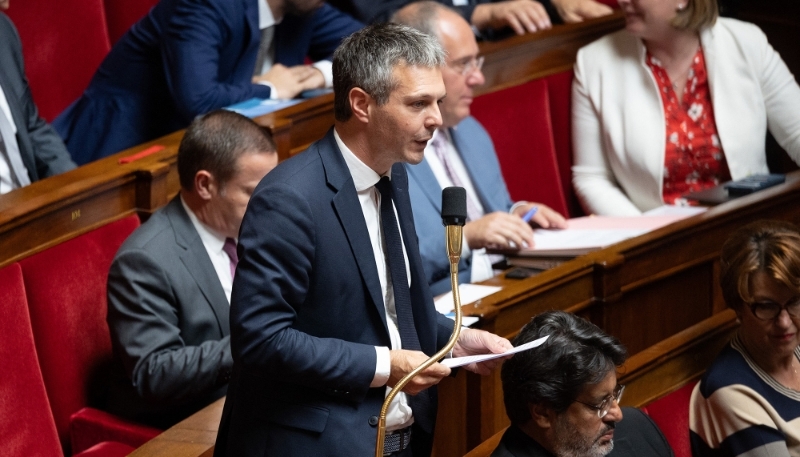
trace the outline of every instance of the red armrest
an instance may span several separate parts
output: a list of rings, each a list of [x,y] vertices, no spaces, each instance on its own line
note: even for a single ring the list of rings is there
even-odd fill
[[[115,442],[137,448],[162,432],[160,430],[149,426],[138,424],[90,407],[85,407],[70,416],[70,435],[72,450],[74,455],[90,448],[98,443],[109,441]]]

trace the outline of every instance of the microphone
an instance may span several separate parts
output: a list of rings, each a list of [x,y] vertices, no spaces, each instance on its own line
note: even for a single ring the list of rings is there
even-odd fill
[[[458,268],[462,246],[462,229],[465,224],[467,216],[466,191],[463,187],[448,187],[442,190],[442,208],[441,213],[443,224],[446,229],[445,235],[446,239],[447,254],[450,261],[451,276],[454,272],[457,278]],[[457,284],[453,284],[453,288],[457,289]]]
[[[454,328],[448,343],[435,354],[401,379],[395,385],[385,397],[378,419],[375,457],[383,457],[386,417],[389,406],[397,394],[406,386],[408,382],[422,371],[443,358],[454,348],[460,335],[462,316],[461,303],[458,286],[458,271],[462,242],[462,230],[467,218],[466,201],[466,190],[461,187],[449,187],[442,190],[442,209],[441,213],[446,232],[447,253],[451,263],[451,284],[453,289],[454,311],[455,309]]]

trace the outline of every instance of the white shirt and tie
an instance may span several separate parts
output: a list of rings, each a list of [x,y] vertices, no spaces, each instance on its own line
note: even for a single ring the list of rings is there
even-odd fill
[[[424,150],[424,157],[442,189],[456,185],[465,188],[467,195],[467,207],[469,220],[475,220],[485,215],[485,211],[464,163],[454,145],[447,129],[437,129],[432,139]],[[462,244],[462,258],[472,257],[470,276],[470,282],[479,282],[495,276],[491,265],[495,261],[494,256],[488,255],[485,249],[470,250],[466,240]]]
[[[200,221],[181,196],[181,201],[182,205],[199,236],[210,259],[224,292],[229,304],[230,304],[233,277],[231,273],[231,260],[227,253],[223,249],[226,238],[218,234],[212,229]]]
[[[334,130],[335,139],[353,179],[369,234],[384,300],[387,327],[389,331],[391,347],[375,347],[377,357],[376,372],[370,387],[378,387],[386,385],[391,371],[389,349],[402,349],[395,308],[394,296],[387,267],[380,213],[381,195],[375,187],[381,176],[365,164],[344,144],[336,131]],[[394,399],[387,412],[386,427],[387,432],[404,428],[413,423],[413,415],[406,394],[401,392]],[[410,268],[404,240],[402,240],[403,251],[409,286],[411,286]],[[389,390],[388,386],[386,390],[387,395]]]
[[[274,40],[275,28],[280,22],[280,20],[276,20],[266,1],[267,0],[258,0],[259,28],[261,32],[261,38],[254,72],[254,76],[262,75],[268,72],[274,64],[275,56],[275,45]],[[332,62],[328,60],[322,60],[312,64],[312,66],[318,69],[324,77],[326,89],[332,87]],[[277,92],[272,84],[262,80],[259,84],[270,86],[270,99],[278,99]]]
[[[16,138],[17,128],[14,122],[7,99],[2,87],[0,87],[0,194],[6,193],[17,188],[30,184],[30,180],[27,169],[22,160]]]

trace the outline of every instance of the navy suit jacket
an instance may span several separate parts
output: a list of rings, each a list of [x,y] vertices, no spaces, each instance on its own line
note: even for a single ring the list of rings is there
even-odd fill
[[[406,165],[409,176],[409,189],[417,234],[420,239],[419,247],[424,269],[433,294],[437,295],[450,290],[449,265],[443,233],[441,214],[441,197],[442,189],[425,159],[419,165]],[[508,192],[492,142],[487,132],[473,117],[467,117],[455,128],[450,130],[451,138],[466,168],[486,214],[497,211],[509,211],[513,203]],[[459,267],[459,283],[468,283],[470,278],[471,258],[462,258]]]
[[[231,304],[231,345],[235,364],[216,444],[215,456],[321,456],[370,455],[374,452],[377,417],[387,389],[369,387],[376,369],[376,346],[390,346],[383,299],[367,227],[351,175],[330,131],[323,139],[311,145],[308,150],[280,164],[262,180],[250,200],[240,232],[239,257]],[[397,164],[392,169],[394,200],[409,261],[414,322],[423,351],[430,355],[445,345],[453,329],[453,322],[435,311],[418,254],[404,166]],[[435,422],[435,410],[427,417],[416,417],[417,424]],[[436,392],[434,387],[427,392],[436,406]]]
[[[113,260],[108,277],[108,321],[113,349],[118,363],[117,377],[110,392],[107,406],[110,411],[135,420],[161,427],[168,427],[224,395],[233,363],[230,348],[229,304],[210,258],[179,197],[175,197],[168,205],[158,211],[126,240]]]
[[[252,81],[261,35],[258,26],[258,0],[161,0],[146,16],[133,26],[114,47],[101,65],[84,94],[55,120],[54,125],[64,139],[70,152],[78,163],[86,163],[183,128],[198,115],[252,98],[269,98],[270,88]],[[290,66],[302,64],[307,56],[313,60],[321,60],[329,57],[344,37],[360,29],[363,25],[327,4],[305,17],[287,15],[275,29],[275,62]]]
[[[24,71],[21,41],[12,21],[4,14],[0,12],[0,85],[7,100],[14,123],[17,129],[16,137],[23,163],[27,169],[31,182],[75,168],[75,164],[71,159],[61,139],[52,128],[39,115],[33,100]]]

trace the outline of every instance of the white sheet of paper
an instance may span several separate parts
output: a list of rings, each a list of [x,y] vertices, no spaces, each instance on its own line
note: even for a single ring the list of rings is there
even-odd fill
[[[489,286],[474,284],[459,284],[459,290],[462,306],[476,301],[501,290],[501,287]],[[434,301],[436,310],[445,315],[454,311],[454,306],[452,292],[448,292]]]
[[[480,362],[517,353],[519,352],[537,347],[544,343],[549,337],[548,335],[514,348],[504,353],[496,354],[484,354],[446,359],[442,359],[441,363],[451,368],[459,367],[465,365],[476,362]]]

